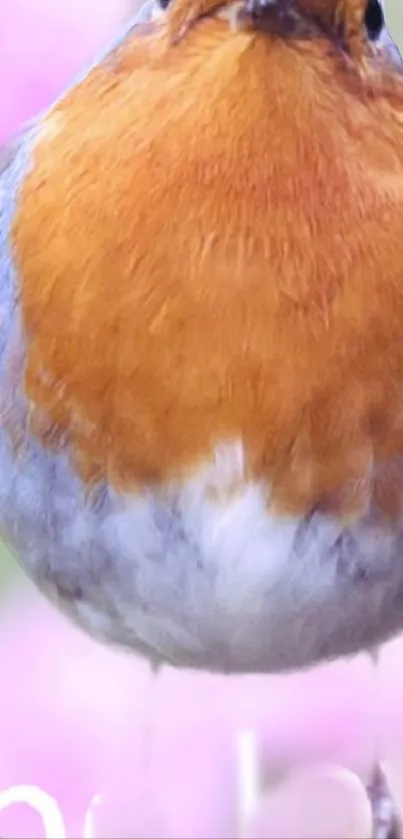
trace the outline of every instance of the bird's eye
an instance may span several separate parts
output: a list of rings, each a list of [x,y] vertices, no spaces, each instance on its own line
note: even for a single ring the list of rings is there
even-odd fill
[[[384,12],[381,3],[377,0],[367,0],[366,10],[364,19],[369,39],[372,41],[378,40],[385,24]]]

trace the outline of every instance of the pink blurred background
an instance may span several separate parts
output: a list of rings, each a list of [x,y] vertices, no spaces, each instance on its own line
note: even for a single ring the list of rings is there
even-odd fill
[[[22,803],[6,805],[5,792],[18,785],[30,785],[21,797],[38,796],[38,789],[56,801],[64,822],[47,835],[77,837],[226,837],[240,835],[237,736],[247,729],[256,735],[262,777],[269,783],[282,774],[303,767],[339,764],[366,780],[378,754],[397,766],[403,753],[403,641],[398,640],[384,650],[376,672],[366,656],[306,673],[284,677],[222,678],[205,674],[179,673],[167,668],[155,675],[146,663],[97,645],[74,629],[45,602],[22,577],[4,548],[0,556],[0,835],[12,838],[45,836],[45,824],[34,808]],[[56,97],[80,69],[106,46],[135,8],[135,3],[123,0],[0,0],[0,143]],[[365,836],[360,795],[350,774],[329,782],[323,768],[320,781],[303,786],[304,814],[299,813],[299,836]],[[254,835],[296,837],[292,821],[283,818],[288,805],[273,794]],[[309,807],[317,813],[318,795],[333,825],[310,821]],[[297,801],[293,790],[285,801]]]

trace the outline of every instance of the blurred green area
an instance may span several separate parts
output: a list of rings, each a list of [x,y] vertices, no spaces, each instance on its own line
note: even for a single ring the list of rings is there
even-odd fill
[[[403,50],[403,4],[402,0],[385,0],[387,20],[392,34],[400,49]]]
[[[403,51],[403,0],[386,0],[386,10],[388,23],[392,34],[398,45]],[[20,572],[14,558],[0,540],[0,593],[6,590],[11,580]]]
[[[403,4],[402,0],[385,0],[387,21],[391,32],[398,46],[403,50]]]
[[[16,577],[18,573],[22,574],[13,556],[1,540],[0,541],[0,595],[6,592],[11,582]]]

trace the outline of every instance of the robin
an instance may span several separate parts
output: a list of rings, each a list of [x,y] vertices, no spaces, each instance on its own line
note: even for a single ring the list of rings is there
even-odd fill
[[[400,383],[403,360],[400,313],[403,297],[400,268],[403,155],[403,88],[400,62],[385,43],[383,11],[377,3],[302,0],[238,6],[176,0],[164,15],[131,28],[100,63],[3,154],[1,192],[1,528],[26,569],[52,598],[95,634],[176,663],[229,671],[279,671],[367,648],[391,636],[403,626],[403,531],[401,527],[403,420]]]
[[[163,14],[144,16],[85,77],[3,154],[0,198],[1,344],[0,525],[5,537],[39,587],[93,634],[173,663],[230,672],[281,671],[373,647],[403,627],[402,497],[403,397],[403,81],[401,64],[386,35],[382,8],[377,2],[316,0],[217,5],[211,0],[174,0]]]
[[[373,648],[403,629],[403,77],[400,56],[387,31],[379,0],[174,0],[164,10],[148,5],[139,20],[69,92],[2,153],[0,189],[0,529],[26,571],[55,603],[95,637],[136,650],[152,660],[225,672],[280,672]]]

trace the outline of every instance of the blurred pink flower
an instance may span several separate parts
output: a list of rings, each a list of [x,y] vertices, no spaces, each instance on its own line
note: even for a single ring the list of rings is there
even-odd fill
[[[58,95],[80,69],[106,46],[135,3],[131,0],[56,0],[0,0],[0,143],[15,132],[21,124],[42,109]]]
[[[0,627],[0,791],[21,784],[37,786],[56,800],[64,817],[67,836],[83,836],[83,824],[91,799],[100,792],[103,799],[93,812],[95,836],[119,837],[223,837],[236,835],[240,797],[237,782],[237,739],[242,731],[255,733],[263,781],[311,765],[314,776],[319,764],[338,764],[367,779],[375,756],[377,723],[381,716],[376,705],[373,670],[365,656],[349,663],[341,662],[309,673],[280,677],[223,677],[164,669],[155,676],[144,663],[131,656],[106,649],[85,637],[26,585],[20,586],[5,600]],[[0,810],[0,835],[10,837],[43,837],[41,818],[23,804]],[[331,799],[336,785],[336,800],[352,794],[342,782],[326,779],[322,773],[315,782],[328,790]],[[263,815],[267,835],[272,836],[273,820],[280,835],[278,805],[269,794],[269,815]],[[402,690],[396,695],[387,694],[391,712],[397,716]]]

